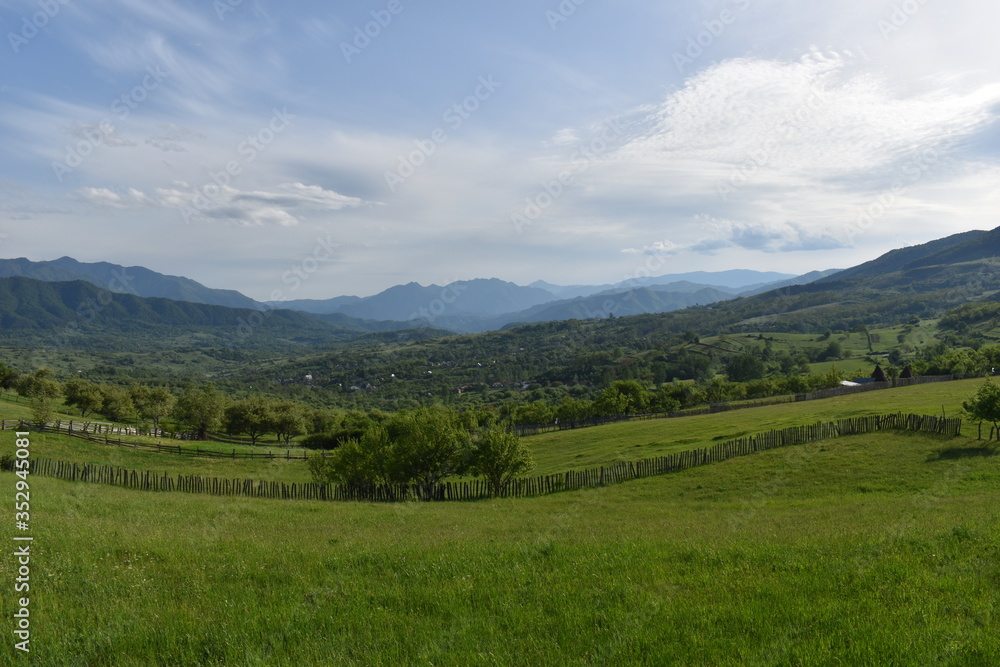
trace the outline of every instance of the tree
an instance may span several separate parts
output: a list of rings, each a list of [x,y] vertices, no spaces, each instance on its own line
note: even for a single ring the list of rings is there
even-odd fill
[[[259,395],[254,395],[225,407],[223,421],[226,432],[232,435],[244,433],[251,437],[251,442],[255,445],[258,438],[265,433],[274,429],[275,417],[275,404],[271,400]]]
[[[359,439],[351,438],[347,440],[329,456],[314,456],[309,459],[309,465],[314,481],[321,484],[333,482],[356,486],[371,484],[386,483],[392,481],[389,468],[393,453],[387,430],[381,424],[370,427]]]
[[[152,420],[155,429],[159,429],[159,421],[170,414],[177,400],[166,387],[148,387],[134,383],[129,390],[133,402],[140,417],[145,420]]]
[[[209,383],[199,386],[192,384],[185,385],[180,396],[177,400],[174,410],[174,415],[178,421],[196,431],[198,438],[203,440],[207,438],[207,432],[211,429],[217,427],[221,420],[227,403],[225,396],[218,391],[213,384]]]
[[[17,388],[18,393],[28,398],[42,398],[54,400],[62,396],[63,391],[60,383],[56,380],[53,372],[48,368],[40,368],[33,373],[19,377]]]
[[[733,356],[727,364],[726,369],[730,380],[734,382],[747,382],[753,380],[761,379],[764,375],[765,369],[763,361],[755,355],[745,352]]]
[[[42,368],[29,375],[21,376],[18,380],[17,389],[18,393],[28,398],[32,414],[32,421],[39,428],[44,428],[47,423],[52,420],[55,413],[56,400],[62,396],[62,388],[59,382],[55,380],[53,372],[47,368]]]
[[[844,353],[841,345],[837,340],[832,340],[821,354],[819,358],[820,361],[832,359],[840,359]]]
[[[471,452],[469,471],[473,474],[484,477],[494,496],[499,496],[515,477],[529,471],[534,466],[529,452],[516,434],[505,428],[494,428],[486,431],[474,442]]]
[[[637,380],[622,380],[614,382],[599,394],[594,403],[595,414],[602,415],[630,414],[645,412],[649,406],[650,398],[649,393],[643,383]]]
[[[82,417],[86,417],[87,415],[100,409],[103,399],[100,386],[89,381],[79,378],[74,378],[63,384],[63,391],[67,405],[79,408]]]
[[[0,361],[0,393],[4,390],[11,390],[16,388],[19,377],[19,373],[14,369],[8,366],[4,363]]]
[[[982,422],[986,421],[993,424],[991,431],[991,440],[994,430],[1000,435],[1000,387],[993,383],[991,379],[987,379],[973,396],[962,404],[963,409],[970,417],[979,421],[979,439],[981,439]]]
[[[388,421],[386,428],[392,445],[391,467],[390,472],[394,481],[407,483],[412,482],[428,486],[438,483],[444,478],[464,471],[470,442],[470,434],[460,426],[456,413],[442,407],[432,407],[398,414]]]
[[[129,392],[123,388],[113,385],[101,385],[100,390],[102,401],[100,411],[106,418],[115,421],[126,421],[135,417],[136,411]]]
[[[290,402],[283,402],[273,405],[273,415],[272,428],[278,438],[288,445],[293,437],[306,433],[310,416],[304,407],[296,403]]]

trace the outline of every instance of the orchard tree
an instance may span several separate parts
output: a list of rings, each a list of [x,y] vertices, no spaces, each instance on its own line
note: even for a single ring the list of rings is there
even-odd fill
[[[44,398],[54,400],[62,396],[63,392],[62,386],[56,379],[51,369],[43,367],[28,375],[20,376],[17,385],[18,393],[28,398]]]
[[[227,404],[227,398],[217,390],[213,384],[209,383],[200,386],[192,384],[185,385],[180,396],[177,400],[174,410],[174,415],[179,422],[193,429],[201,440],[207,439],[207,434],[209,430],[217,427],[220,423]]]
[[[62,395],[62,388],[51,370],[47,368],[41,368],[31,374],[19,377],[17,388],[18,393],[28,398],[34,424],[40,428],[44,428],[47,423],[52,420],[55,414],[56,402]]]
[[[283,402],[273,405],[273,415],[272,428],[278,438],[288,445],[293,437],[307,432],[311,415],[302,405],[292,402]]]
[[[389,468],[393,453],[387,430],[382,425],[375,425],[366,430],[360,438],[349,438],[329,456],[312,456],[308,463],[314,482],[321,484],[332,482],[356,486],[387,483],[393,481]]]
[[[260,395],[254,395],[229,405],[224,411],[223,421],[226,432],[232,435],[244,433],[248,435],[254,445],[261,435],[274,429],[275,417],[275,406],[274,402]]]
[[[988,378],[975,394],[968,400],[963,402],[962,406],[964,410],[970,417],[979,421],[979,429],[978,438],[981,439],[982,421],[992,422],[991,437],[995,429],[1000,437],[1000,388]]]
[[[650,401],[650,395],[644,384],[637,380],[620,380],[614,382],[597,396],[593,404],[593,410],[596,415],[609,415],[642,413],[648,409]]]
[[[107,419],[114,421],[126,421],[134,418],[136,411],[129,392],[123,388],[113,385],[100,385],[100,391],[102,399],[100,411]]]
[[[747,352],[743,352],[736,355],[729,360],[726,366],[727,374],[730,380],[734,382],[747,382],[763,378],[765,371],[765,367],[763,361],[755,355]]]
[[[470,442],[470,434],[462,428],[456,413],[443,407],[431,407],[397,414],[387,422],[386,427],[392,447],[391,466],[390,472],[395,481],[407,483],[411,482],[429,486],[438,483],[444,478],[464,471]]]
[[[160,420],[171,414],[177,399],[166,387],[148,387],[134,383],[129,390],[133,402],[140,417],[145,420],[152,420],[155,429],[159,429]]]
[[[483,477],[489,485],[493,496],[500,496],[514,478],[529,471],[534,466],[529,452],[517,435],[507,428],[491,428],[483,433],[472,445],[469,470],[472,474]]]
[[[11,390],[16,388],[19,377],[19,373],[14,369],[8,366],[4,363],[0,361],[0,393],[4,390]]]
[[[100,386],[92,382],[79,378],[73,378],[62,385],[66,404],[78,408],[81,412],[81,416],[86,417],[90,413],[100,410],[103,399]]]

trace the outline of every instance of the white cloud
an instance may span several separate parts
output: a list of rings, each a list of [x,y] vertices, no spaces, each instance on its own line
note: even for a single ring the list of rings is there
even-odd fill
[[[106,188],[85,187],[74,191],[70,196],[76,200],[100,208],[125,209],[141,208],[153,205],[155,202],[139,190],[131,188],[119,192]]]
[[[365,202],[359,198],[346,196],[318,186],[295,183],[280,184],[274,191],[260,190],[244,191],[231,187],[218,187],[210,188],[207,196],[190,190],[186,191],[173,188],[158,188],[155,193],[158,204],[165,208],[172,208],[185,212],[185,216],[205,221],[220,220],[243,226],[275,226],[290,227],[300,224],[301,216],[316,212],[331,212],[359,206]]]
[[[712,256],[721,250],[734,248],[768,253],[806,251],[822,251],[848,247],[844,242],[827,233],[809,231],[799,224],[789,222],[777,224],[752,223],[715,218],[701,214],[692,222],[703,234],[691,242],[679,243],[670,240],[658,241],[640,248],[626,248],[621,252],[630,255],[663,256],[675,256],[682,253],[695,253]]]
[[[650,256],[669,255],[674,255],[682,248],[671,241],[657,241],[641,248],[630,248],[622,249],[621,253],[633,255],[646,255]]]
[[[816,181],[847,175],[860,177],[901,160],[916,149],[947,146],[978,131],[993,119],[992,107],[1000,102],[1000,85],[989,85],[963,92],[947,88],[930,88],[918,93],[898,94],[891,83],[862,69],[848,57],[814,51],[795,62],[742,58],[729,60],[703,71],[666,99],[649,117],[651,131],[630,141],[615,154],[617,159],[667,168],[696,168],[712,180],[720,173],[757,163],[758,170]]]

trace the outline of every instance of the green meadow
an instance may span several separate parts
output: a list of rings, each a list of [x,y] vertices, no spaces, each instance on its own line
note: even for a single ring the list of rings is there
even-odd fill
[[[1000,632],[996,596],[1000,575],[1000,456],[968,426],[959,439],[897,432],[848,437],[760,453],[678,473],[602,488],[529,499],[455,503],[368,504],[277,501],[145,492],[32,477],[31,654],[18,656],[11,640],[2,648],[5,662],[44,665],[465,665],[668,664],[773,665],[1000,664]],[[846,416],[897,411],[953,414],[982,381],[934,385],[680,419],[614,425],[527,438],[542,471],[577,465],[574,443],[590,460],[608,462],[656,441],[664,447],[702,446],[721,437]],[[74,445],[81,456],[137,453],[39,434],[31,440],[36,456],[64,457]],[[0,558],[2,614],[10,620],[15,609],[15,561]],[[212,461],[146,453],[169,471]],[[16,476],[3,472],[0,478],[10,508]],[[267,474],[250,462],[227,462],[252,477]],[[12,451],[14,433],[2,432],[0,454]],[[12,545],[12,509],[0,537]]]

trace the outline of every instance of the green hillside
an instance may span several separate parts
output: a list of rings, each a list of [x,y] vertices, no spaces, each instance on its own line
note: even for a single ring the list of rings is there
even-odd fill
[[[1000,517],[998,458],[972,440],[881,433],[780,450],[625,485],[519,501],[388,505],[287,502],[145,493],[44,479],[32,480],[36,568],[32,585],[33,645],[41,664],[521,664],[875,664],[991,664],[1000,659],[995,595]],[[11,558],[0,563],[4,578],[13,578]],[[3,594],[3,614],[12,613],[10,592]],[[14,661],[9,642],[2,651]]]

